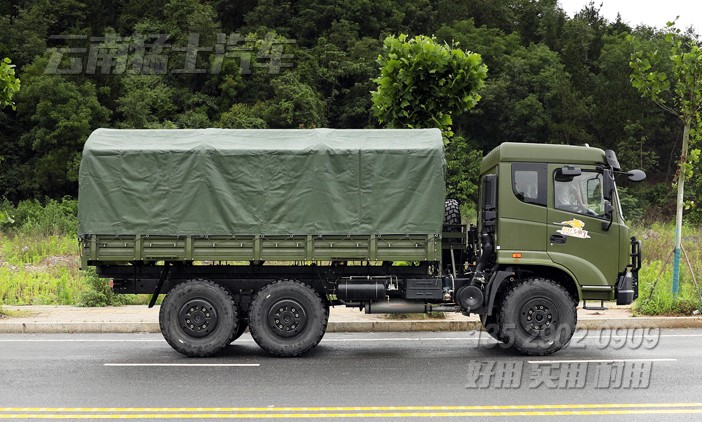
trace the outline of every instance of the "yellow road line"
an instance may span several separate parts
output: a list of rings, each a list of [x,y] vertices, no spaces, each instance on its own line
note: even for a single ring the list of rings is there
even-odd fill
[[[697,414],[702,413],[702,409],[629,409],[627,410],[586,410],[564,411],[523,411],[439,412],[398,412],[376,413],[285,413],[257,414],[237,413],[193,413],[179,414],[175,413],[165,414],[26,414],[6,414],[0,415],[0,419],[215,419],[264,419],[268,418],[285,419],[355,418],[368,418],[443,417],[464,417],[554,416],[564,416],[623,415],[678,414]]]
[[[684,407],[702,407],[702,402],[692,403],[612,403],[590,404],[550,404],[528,405],[472,405],[468,406],[458,405],[436,406],[336,406],[314,407],[4,407],[0,407],[0,412],[300,412],[343,411],[432,411],[489,410],[525,410],[558,409],[636,408],[661,408]]]

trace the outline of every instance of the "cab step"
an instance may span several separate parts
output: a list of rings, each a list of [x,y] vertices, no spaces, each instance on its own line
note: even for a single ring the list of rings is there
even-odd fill
[[[587,301],[583,300],[583,309],[587,310],[602,311],[607,310],[608,308],[604,306],[604,301],[602,300],[600,300],[600,306],[587,306]]]

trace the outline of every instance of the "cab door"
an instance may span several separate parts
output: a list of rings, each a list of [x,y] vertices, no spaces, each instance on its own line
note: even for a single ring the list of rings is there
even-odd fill
[[[620,225],[616,213],[612,213],[613,222],[610,226],[610,218],[606,213],[606,204],[603,198],[603,174],[593,166],[568,166],[549,164],[549,186],[547,236],[547,249],[551,260],[573,274],[581,287],[584,299],[609,299],[618,274]]]

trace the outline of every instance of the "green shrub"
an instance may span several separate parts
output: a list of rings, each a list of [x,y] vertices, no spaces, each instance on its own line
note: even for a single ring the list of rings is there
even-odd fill
[[[82,282],[86,289],[80,295],[78,302],[78,306],[90,307],[119,306],[130,303],[125,296],[114,294],[110,288],[107,279],[99,278],[93,268],[82,271]]]
[[[644,212],[644,208],[640,204],[639,200],[635,194],[630,194],[628,189],[622,187],[618,187],[617,190],[621,205],[622,211],[624,215],[626,221],[639,221],[643,218]]]
[[[642,267],[639,273],[639,297],[634,304],[633,309],[635,313],[650,315],[690,315],[696,310],[702,310],[702,293],[696,287],[684,256],[681,260],[680,289],[678,296],[672,295],[672,278],[673,264],[672,255],[674,235],[674,225],[670,223],[656,223],[643,227],[634,227],[633,234],[643,242],[643,260]],[[702,228],[692,226],[685,224],[682,232],[683,246],[687,253],[693,271],[696,276],[702,275]]]
[[[103,278],[99,278],[93,268],[81,271],[81,281],[83,288],[76,303],[78,306],[89,307],[119,306],[128,305],[140,305],[147,304],[152,296],[148,295],[124,295],[116,294],[110,289],[108,280]],[[160,295],[155,304],[161,304],[165,295]]]
[[[43,204],[36,199],[23,201],[15,205],[4,199],[0,204],[0,229],[20,234],[33,235],[52,235],[75,234],[77,229],[77,200],[65,196],[60,201],[49,199]]]
[[[697,289],[689,278],[686,268],[681,268],[680,289],[678,296],[672,295],[672,262],[661,272],[662,261],[657,260],[645,262],[639,274],[639,297],[634,304],[633,311],[638,314],[649,315],[690,315],[696,310],[702,310],[701,292]]]

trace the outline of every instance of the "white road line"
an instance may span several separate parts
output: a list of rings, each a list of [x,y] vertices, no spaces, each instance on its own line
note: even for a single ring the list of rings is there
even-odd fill
[[[401,341],[405,342],[428,341],[439,341],[443,340],[452,341],[464,341],[468,340],[471,341],[486,340],[488,337],[487,332],[482,339],[475,337],[439,337],[433,338],[429,337],[413,338],[397,337],[399,338],[360,338],[338,339],[333,338],[323,339],[322,342],[366,342],[389,341]]]
[[[248,364],[242,363],[224,363],[220,364],[214,363],[190,363],[192,364],[184,363],[106,363],[102,366],[111,367],[258,367],[261,365],[257,363]]]
[[[653,358],[649,359],[594,359],[572,360],[536,360],[526,361],[529,363],[552,364],[550,363],[600,363],[623,362],[670,362],[677,361],[677,359],[671,358]]]
[[[0,342],[165,342],[165,339],[81,339],[76,339],[0,339]]]

